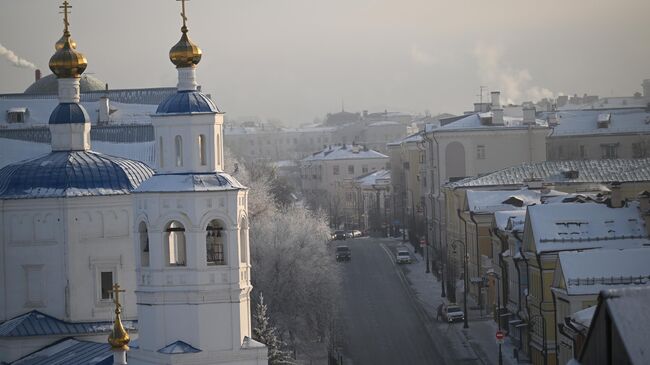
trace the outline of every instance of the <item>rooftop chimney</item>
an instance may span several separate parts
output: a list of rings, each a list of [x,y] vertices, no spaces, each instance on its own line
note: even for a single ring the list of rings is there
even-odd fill
[[[615,208],[619,208],[623,207],[623,202],[624,204],[622,197],[620,182],[612,182],[610,186],[611,193],[610,194],[610,207]]]
[[[494,91],[492,92],[491,93],[491,97],[492,109],[499,108],[501,108],[500,97],[500,92],[498,91]]]
[[[536,110],[534,106],[528,105],[523,108],[523,124],[527,125],[531,125],[535,124],[536,116]]]
[[[41,77],[41,73],[40,69],[36,69],[35,72],[35,81],[39,81]]]

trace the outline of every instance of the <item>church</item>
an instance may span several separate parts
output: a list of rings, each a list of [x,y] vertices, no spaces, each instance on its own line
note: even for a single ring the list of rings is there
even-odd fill
[[[178,71],[178,84],[175,92],[162,101],[151,116],[158,159],[154,169],[139,161],[92,151],[90,136],[91,125],[87,111],[80,103],[80,79],[87,66],[87,60],[77,48],[69,30],[68,1],[63,1],[64,31],[48,64],[58,81],[58,104],[51,113],[48,126],[51,134],[51,152],[0,169],[0,364],[44,364],[54,362],[72,364],[267,364],[267,348],[251,338],[250,267],[248,240],[247,189],[224,171],[223,138],[223,114],[209,97],[197,89],[196,70],[203,52],[189,39],[185,4],[183,0],[181,38],[170,50],[169,57]]]

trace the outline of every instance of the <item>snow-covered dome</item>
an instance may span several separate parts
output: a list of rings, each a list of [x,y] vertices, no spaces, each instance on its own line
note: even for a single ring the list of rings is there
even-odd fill
[[[56,77],[53,73],[42,78],[35,82],[26,89],[24,93],[27,94],[49,94],[56,95],[58,92],[58,82]],[[80,88],[81,93],[93,91],[98,91],[105,90],[106,86],[105,82],[96,78],[91,75],[83,75],[80,80]]]
[[[91,151],[56,151],[47,155],[9,165],[0,170],[0,199],[56,198],[63,197],[93,196],[114,195],[128,194],[153,175],[153,170],[143,163],[138,161],[106,155]]]

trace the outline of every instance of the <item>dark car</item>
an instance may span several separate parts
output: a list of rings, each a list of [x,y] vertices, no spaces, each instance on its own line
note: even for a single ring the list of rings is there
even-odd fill
[[[342,230],[338,230],[334,232],[333,237],[336,240],[345,240],[347,237],[346,232]]]
[[[339,261],[350,261],[351,259],[351,251],[349,247],[347,246],[337,246],[336,249],[336,260]]]

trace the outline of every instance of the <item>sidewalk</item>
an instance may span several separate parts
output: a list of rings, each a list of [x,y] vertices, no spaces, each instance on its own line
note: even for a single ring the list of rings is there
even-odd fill
[[[406,277],[418,301],[431,319],[434,328],[433,335],[444,335],[452,352],[455,354],[454,361],[490,365],[497,365],[499,349],[495,336],[497,329],[497,324],[493,321],[490,313],[480,316],[479,310],[469,309],[468,321],[469,328],[464,329],[462,321],[451,324],[435,320],[437,307],[447,298],[441,298],[442,283],[431,273],[426,273],[426,263],[423,257],[419,253],[415,253],[412,244],[406,243],[402,246],[409,250],[415,259],[413,263],[402,267]],[[503,364],[519,364],[513,356],[514,347],[507,337],[502,347],[502,354]],[[458,290],[457,298],[462,298],[462,284]],[[468,308],[475,306],[468,296]],[[395,240],[395,244],[402,244],[400,240]]]

